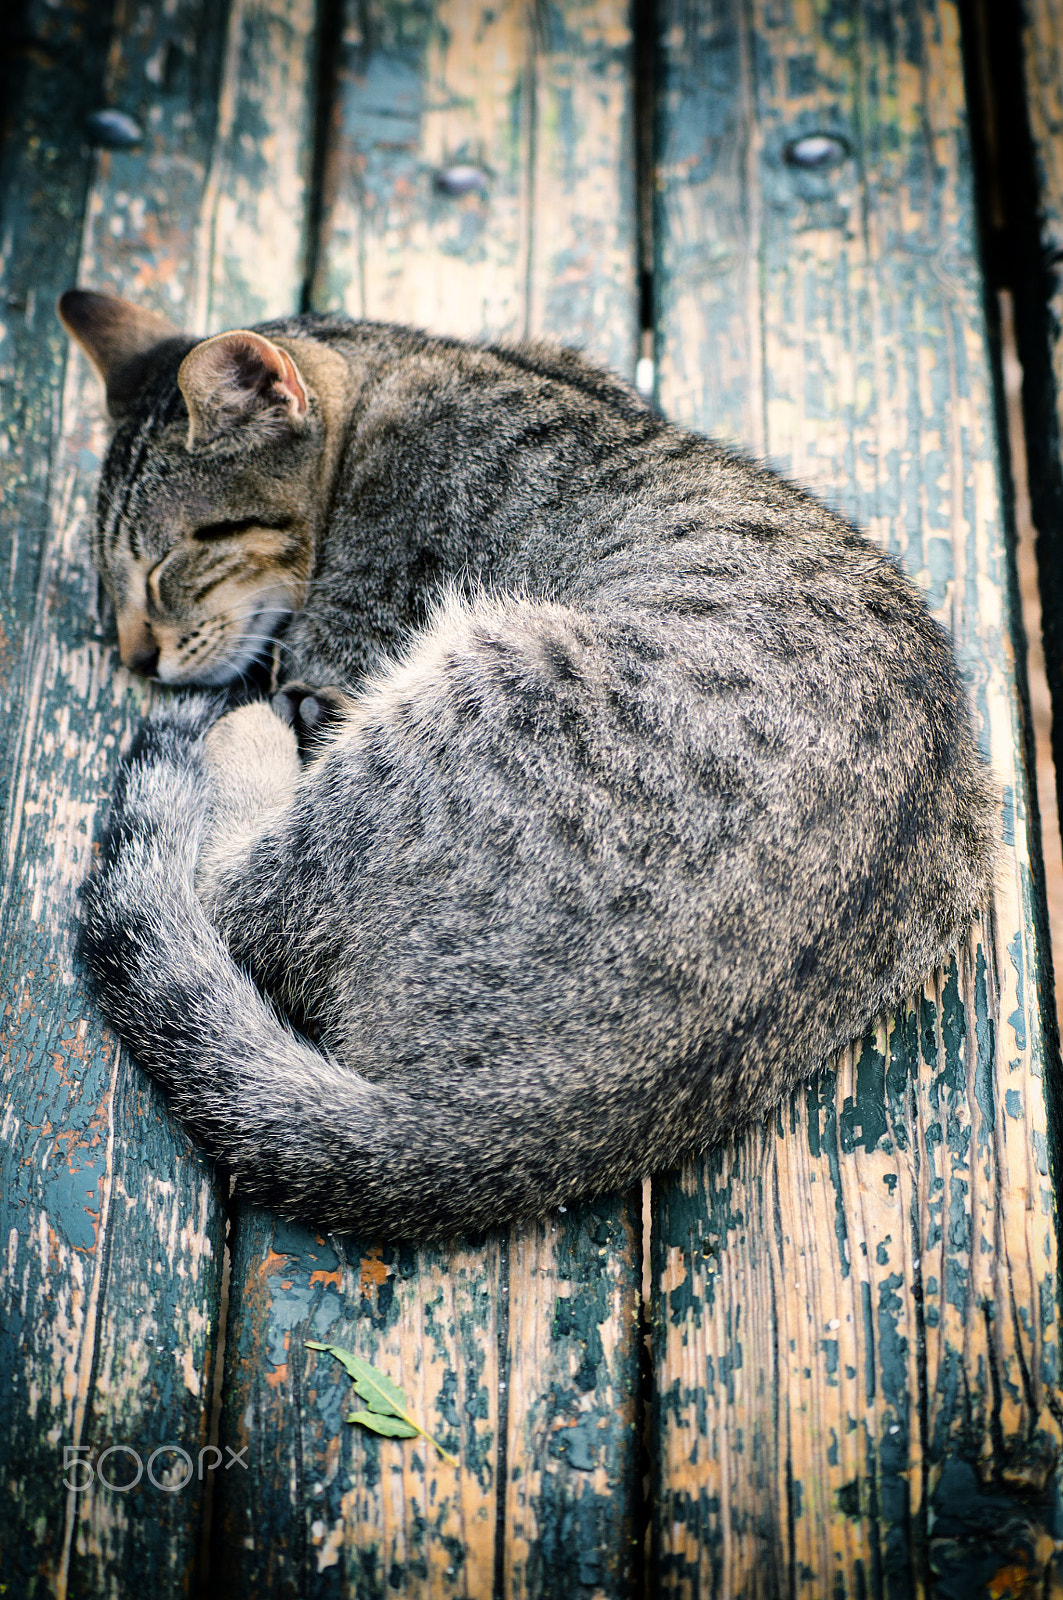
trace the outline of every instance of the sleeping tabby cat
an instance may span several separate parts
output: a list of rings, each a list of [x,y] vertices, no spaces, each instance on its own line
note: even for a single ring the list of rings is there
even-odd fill
[[[84,891],[80,955],[119,1034],[244,1194],[327,1227],[418,1238],[447,1236],[630,1182],[717,1139],[766,1108],[927,978],[986,898],[995,807],[948,644],[910,582],[842,519],[776,476],[656,415],[629,387],[568,351],[535,345],[481,347],[367,322],[304,316],[199,341],[112,297],[70,290],[60,313],[102,374],[116,428],[101,480],[93,555],[116,608],[122,661],[171,685],[231,685],[275,639],[290,690],[219,717],[219,698],[185,697],[145,728],[119,780],[99,864]]]

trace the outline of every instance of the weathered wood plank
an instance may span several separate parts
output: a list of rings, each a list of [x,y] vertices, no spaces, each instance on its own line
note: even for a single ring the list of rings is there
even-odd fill
[[[1001,134],[1001,182],[1024,209],[1007,217],[1015,293],[1016,330],[1023,369],[1023,400],[1031,510],[1037,534],[1046,671],[1053,700],[1052,739],[1058,795],[1063,793],[1063,7],[1058,0],[1025,0],[1023,5],[1002,14],[989,7],[985,19],[990,48],[999,47],[999,31],[1011,24],[1022,29],[1015,84],[1007,85],[1023,102],[1012,106]]]
[[[666,409],[701,427],[738,437],[830,496],[900,557],[954,633],[986,749],[1003,785],[1000,886],[992,916],[910,1011],[888,1021],[774,1120],[655,1193],[656,1592],[673,1595],[833,1594],[1004,1593],[1003,1584],[1058,1585],[1050,1533],[1060,1426],[1055,1215],[1047,1155],[1043,956],[1038,938],[991,382],[976,261],[956,10],[947,1],[663,5],[659,240],[661,398]]]
[[[455,0],[411,6],[345,4],[341,79],[325,171],[325,202],[314,304],[469,337],[488,330],[520,334],[526,326],[526,285],[531,234],[533,15],[527,7],[510,3],[493,10]]]
[[[220,1580],[238,1592],[273,1595],[414,1592],[453,1595],[492,1592],[496,1525],[495,1449],[498,1432],[499,1307],[506,1305],[501,1243],[447,1253],[402,1251],[321,1237],[244,1212],[236,1229],[232,1279],[230,1364],[225,1393],[225,1435],[236,1448],[249,1445],[250,1473],[225,1481],[221,1527]],[[457,1471],[424,1442],[377,1440],[346,1424],[347,1413],[359,1406],[345,1372],[333,1358],[304,1349],[308,1338],[356,1349],[400,1381],[419,1419],[463,1464]]]
[[[516,0],[483,8],[460,0],[440,0],[436,5],[346,5],[343,38],[343,72],[325,174],[325,203],[314,304],[465,337],[546,335],[582,345],[622,371],[633,372],[637,337],[632,39],[627,7],[576,0],[546,9]]]
[[[459,1596],[486,1594],[568,1596],[573,1579],[606,1596],[634,1593],[634,1472],[638,1241],[630,1208],[581,1206],[519,1232],[443,1251],[412,1251],[316,1236],[302,1229],[243,1212],[236,1228],[223,1438],[235,1450],[248,1446],[250,1471],[224,1480],[217,1560],[221,1584],[270,1595],[412,1592]],[[420,1421],[462,1462],[458,1470],[421,1442],[379,1440],[345,1423],[360,1405],[340,1364],[304,1348],[307,1338],[351,1348],[400,1380]]]
[[[201,204],[202,227],[211,244],[199,250],[194,327],[215,331],[291,313],[298,308],[307,266],[309,195],[316,110],[316,7],[313,0],[232,0],[211,163]]]
[[[32,582],[45,536],[49,479],[52,469],[67,341],[53,314],[54,299],[76,271],[79,243],[93,160],[83,137],[84,118],[100,101],[109,27],[106,7],[89,14],[41,5],[28,6],[20,50],[12,44],[6,75],[10,94],[4,117],[4,144],[0,159],[0,195],[3,201],[0,264],[5,288],[0,325],[0,381],[3,403],[0,413],[0,556],[5,581],[0,588],[0,679],[5,697],[4,733],[9,729],[19,654],[33,615]],[[13,765],[10,759],[0,762],[0,793],[6,806]]]
[[[70,961],[74,898],[118,756],[151,698],[114,661],[99,612],[85,541],[96,471],[106,438],[97,381],[78,356],[60,386],[64,340],[52,310],[56,293],[75,279],[130,295],[185,322],[287,309],[299,295],[302,249],[266,255],[245,212],[229,216],[220,197],[241,194],[237,173],[252,129],[263,205],[270,208],[272,162],[297,240],[301,232],[291,132],[312,116],[292,56],[274,64],[254,42],[295,18],[295,8],[242,3],[232,11],[184,0],[160,8],[128,2],[87,31],[80,7],[42,7],[34,25],[60,31],[59,48],[33,69],[26,101],[45,122],[40,145],[25,137],[21,167],[8,168],[5,215],[18,223],[4,260],[6,305],[26,308],[23,328],[10,321],[16,390],[26,395],[17,446],[24,459],[8,523],[5,699],[12,779],[6,812],[2,967],[5,1177],[0,1201],[5,1248],[2,1443],[5,1467],[0,1576],[11,1594],[120,1594],[134,1572],[154,1595],[188,1593],[199,1547],[203,1486],[198,1472],[176,1493],[188,1469],[176,1446],[196,1465],[207,1439],[225,1210],[212,1175],[172,1124],[152,1086],[124,1061],[84,1005]],[[145,132],[140,146],[90,155],[82,147],[84,114],[104,103],[136,116]],[[63,1448],[76,1447],[94,1470],[84,1493],[63,1488]],[[31,384],[62,391],[62,413],[53,419]],[[215,144],[219,98],[232,109]],[[145,1476],[125,1493],[140,1457]],[[66,1478],[87,1486],[84,1466]]]
[[[535,79],[533,164],[530,178],[531,210],[524,331],[582,347],[592,356],[632,379],[638,354],[638,259],[635,208],[634,56],[629,6],[592,0],[567,0],[567,4],[536,8],[533,64]]]
[[[1033,138],[1039,184],[1041,240],[1047,264],[1053,271],[1052,291],[1055,332],[1052,353],[1057,395],[1063,398],[1063,309],[1059,268],[1063,258],[1063,4],[1058,0],[1025,0],[1022,8],[1026,101],[1030,132]]]
[[[225,1423],[233,1442],[263,1452],[261,1471],[221,1483],[225,1582],[275,1594],[386,1594],[570,1596],[575,1590],[610,1596],[634,1592],[640,1216],[635,1200],[574,1208],[543,1223],[444,1251],[403,1252],[373,1241],[326,1242],[247,1212],[237,1219]],[[625,7],[573,2],[544,14],[520,3],[479,10],[454,1],[436,7],[348,6],[345,16],[343,68],[328,159],[315,303],[462,334],[539,332],[582,341],[632,372],[636,342],[630,34]],[[304,1351],[306,1337],[348,1346],[403,1382],[426,1426],[462,1459],[458,1472],[419,1443],[373,1439],[346,1425],[350,1383],[337,1363]],[[490,182],[462,196],[441,194],[435,177],[455,165],[478,165]]]
[[[212,1329],[203,1309],[214,1301],[220,1219],[211,1211],[204,1172],[159,1117],[153,1096],[140,1103],[137,1145],[153,1164],[148,1182],[123,1151],[137,1091],[117,1062],[115,1045],[84,1012],[71,965],[73,895],[94,829],[94,816],[134,699],[109,687],[82,535],[94,468],[96,395],[86,402],[78,373],[62,389],[63,337],[54,322],[54,295],[76,276],[92,160],[84,144],[83,117],[101,103],[109,17],[34,6],[23,93],[28,115],[11,141],[4,196],[6,233],[3,280],[13,405],[4,415],[16,428],[5,525],[5,730],[7,742],[0,992],[3,996],[4,1178],[0,1193],[5,1259],[0,1325],[4,1327],[0,1579],[11,1594],[113,1593],[130,1559],[160,1596],[184,1591],[193,1560],[200,1494],[71,1492],[62,1482],[85,1483],[86,1471],[64,1469],[64,1449],[82,1450],[94,1465],[107,1445],[130,1446],[145,1461],[159,1443],[202,1441],[202,1386],[209,1369]],[[174,1238],[166,1189],[179,1193],[196,1220],[183,1237]],[[117,1483],[128,1482],[136,1463],[121,1450],[103,1468]],[[153,1464],[160,1482],[175,1458],[166,1455]],[[140,1536],[145,1512],[155,1518],[150,1538]],[[174,1275],[153,1272],[158,1260],[172,1260]],[[106,189],[106,170],[91,193]],[[57,449],[59,428],[71,433]]]
[[[641,1249],[641,1198],[634,1194],[624,1204],[608,1200],[583,1205],[510,1235],[505,1362],[507,1421],[505,1501],[500,1530],[504,1568],[503,1594],[514,1597],[635,1596],[640,1593],[639,1439],[637,1402],[640,1333]]]

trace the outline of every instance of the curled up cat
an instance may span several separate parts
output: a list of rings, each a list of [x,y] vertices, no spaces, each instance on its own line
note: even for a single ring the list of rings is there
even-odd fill
[[[223,695],[181,697],[143,729],[120,775],[98,863],[83,891],[79,955],[118,1034],[244,1195],[325,1228],[423,1240],[479,1229],[662,1170],[750,1121],[929,978],[987,898],[996,807],[949,644],[910,581],[843,519],[785,480],[662,418],[622,381],[548,345],[480,346],[368,322],[310,315],[199,340],[118,299],[72,289],[60,313],[103,377],[115,430],[101,478],[93,557],[115,606],[123,662],[172,686],[228,686],[271,647],[279,650],[281,693],[222,715]]]

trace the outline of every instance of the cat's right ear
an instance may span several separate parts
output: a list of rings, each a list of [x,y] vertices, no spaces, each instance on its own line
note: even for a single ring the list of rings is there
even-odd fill
[[[201,341],[187,354],[178,372],[178,383],[188,408],[190,422],[188,442],[190,450],[239,431],[251,441],[286,437],[299,430],[306,419],[309,404],[304,381],[291,356],[267,337],[249,330],[235,330]]]
[[[178,336],[178,330],[163,316],[146,308],[136,306],[115,296],[74,288],[61,295],[57,304],[58,315],[67,331],[88,355],[104,383],[108,408],[113,419],[119,419],[135,399],[145,377],[151,353],[161,344]]]

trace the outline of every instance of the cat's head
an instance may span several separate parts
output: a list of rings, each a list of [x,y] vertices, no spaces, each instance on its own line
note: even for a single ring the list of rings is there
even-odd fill
[[[304,341],[278,341],[257,331],[239,330],[202,340],[182,334],[162,317],[109,295],[74,289],[61,296],[58,310],[65,327],[87,353],[103,380],[115,430],[100,481],[92,555],[116,610],[121,658],[126,666],[172,684],[216,684],[233,680],[256,659],[288,616],[301,605],[313,560],[326,429],[326,408],[295,357]]]

